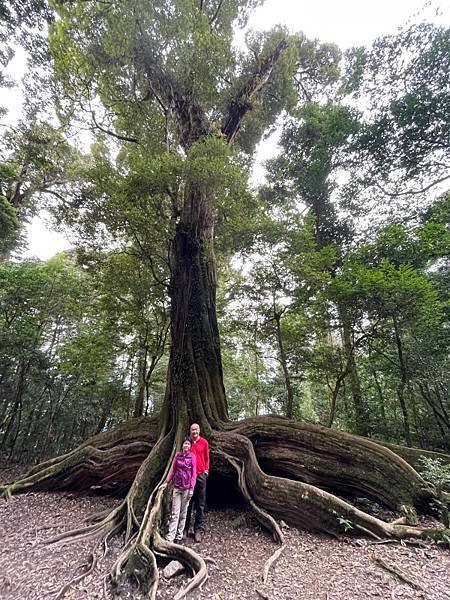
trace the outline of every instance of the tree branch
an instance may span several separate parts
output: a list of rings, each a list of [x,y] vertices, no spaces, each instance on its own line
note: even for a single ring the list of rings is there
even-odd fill
[[[420,189],[410,189],[406,191],[400,192],[390,192],[386,189],[378,182],[375,181],[375,185],[388,197],[393,197],[413,195],[418,195],[424,193],[433,187],[445,181],[450,178],[450,175],[446,175],[433,181],[424,187]]]
[[[240,128],[241,122],[245,115],[252,107],[257,96],[264,87],[269,79],[274,68],[288,44],[286,40],[282,40],[277,45],[272,53],[264,61],[257,72],[252,75],[249,80],[238,93],[236,97],[231,103],[229,107],[229,113],[226,121],[222,128],[222,132],[231,144],[233,142]]]
[[[138,138],[136,138],[119,134],[116,133],[110,130],[103,127],[97,122],[94,111],[92,110],[91,109],[91,114],[95,127],[104,133],[110,136],[120,140],[135,143],[139,143],[139,142]]]
[[[214,13],[214,14],[209,21],[209,25],[212,26],[216,20],[220,12],[221,8],[223,4],[223,0],[219,0],[217,7]]]
[[[142,38],[139,45],[135,49],[135,57],[141,64],[148,80],[149,86],[160,104],[166,107],[174,116],[179,128],[180,136],[180,142],[184,148],[189,148],[194,142],[210,133],[208,121],[201,106],[195,102],[191,91],[185,89],[162,70],[156,63],[152,55],[146,50],[150,47],[145,42],[145,34],[138,19],[136,25]]]

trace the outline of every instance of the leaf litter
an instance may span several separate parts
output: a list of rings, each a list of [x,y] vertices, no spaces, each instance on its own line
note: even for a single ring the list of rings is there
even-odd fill
[[[208,560],[208,578],[201,591],[189,596],[193,600],[359,600],[367,599],[391,600],[450,600],[450,552],[436,544],[410,546],[399,543],[373,544],[369,539],[346,537],[337,539],[321,534],[298,530],[292,527],[284,529],[286,548],[271,568],[265,585],[262,580],[264,564],[277,548],[271,537],[262,530],[250,513],[237,509],[208,510],[206,517],[207,530],[202,542],[196,545],[191,537],[185,543],[194,547]],[[109,542],[109,551],[105,557],[94,548],[95,541],[85,541],[59,546],[46,545],[45,541],[65,530],[79,527],[92,514],[116,506],[120,500],[114,498],[70,492],[40,493],[33,492],[12,497],[10,501],[0,501],[0,598],[7,600],[54,600],[65,584],[75,581],[60,597],[67,600],[104,599],[104,579],[121,550],[122,538],[116,537]],[[189,574],[183,574],[168,580],[163,579],[162,568],[157,600],[169,600],[186,584]],[[114,597],[139,599],[143,597],[139,590],[124,586]],[[13,469],[4,469],[0,474],[0,481],[10,480],[15,474]],[[410,583],[403,581],[396,575],[395,571],[407,574]],[[88,572],[95,552],[96,558],[95,567],[83,578],[83,572]]]

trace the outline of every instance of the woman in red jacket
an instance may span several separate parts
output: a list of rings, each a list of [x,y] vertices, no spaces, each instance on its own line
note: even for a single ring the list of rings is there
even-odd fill
[[[195,486],[197,474],[197,463],[195,454],[191,450],[191,440],[187,438],[183,441],[182,451],[176,453],[169,473],[167,477],[167,482],[172,482],[174,487],[172,498],[172,510],[169,525],[169,530],[166,539],[171,542],[180,543],[182,540],[188,506],[193,494]]]

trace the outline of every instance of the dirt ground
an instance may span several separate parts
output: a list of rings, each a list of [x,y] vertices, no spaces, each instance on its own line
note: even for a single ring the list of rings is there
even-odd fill
[[[263,532],[250,513],[235,509],[207,511],[207,531],[203,542],[194,546],[208,561],[209,578],[199,593],[192,595],[191,599],[214,600],[358,600],[362,599],[399,600],[413,599],[450,600],[450,552],[438,545],[419,546],[399,543],[378,544],[369,539],[345,537],[338,539],[290,528],[285,528],[286,548],[270,571],[267,585],[262,584],[263,565],[277,548],[269,535]],[[73,600],[105,598],[105,576],[120,552],[121,538],[113,539],[106,557],[96,550],[92,541],[60,546],[46,545],[45,541],[64,530],[80,527],[87,516],[117,504],[118,500],[106,497],[80,495],[75,493],[60,492],[56,493],[30,493],[14,497],[8,502],[0,500],[0,599],[49,599],[64,598]],[[187,581],[186,574],[167,581],[162,576],[157,598],[163,600],[171,598]],[[107,597],[142,598],[138,590],[131,591],[129,587],[114,592],[106,588]],[[0,481],[11,480],[14,470],[2,470],[0,474]],[[77,582],[61,592],[63,586],[76,576]],[[85,576],[94,559],[96,567]],[[394,568],[401,576],[391,574],[388,568]],[[186,542],[194,547],[193,539]]]

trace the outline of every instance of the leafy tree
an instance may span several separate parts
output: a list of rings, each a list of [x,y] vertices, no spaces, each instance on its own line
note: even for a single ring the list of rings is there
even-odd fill
[[[3,70],[7,65],[14,55],[14,45],[18,44],[35,53],[41,53],[45,38],[38,33],[43,27],[45,23],[51,22],[53,18],[53,14],[51,9],[45,0],[18,0],[14,2],[4,1],[0,8],[0,86],[4,86],[9,83],[3,74]]]
[[[355,156],[352,181],[348,185],[349,198],[355,194],[356,189],[362,190],[369,204],[375,197],[378,203],[394,198],[405,198],[401,209],[410,214],[419,212],[418,202],[413,202],[415,196],[423,201],[425,192],[449,179],[448,146],[449,134],[448,127],[450,110],[447,72],[449,68],[450,29],[426,23],[419,23],[403,29],[397,33],[379,38],[371,49],[355,48],[348,53],[348,71],[343,90],[357,98],[364,98],[369,106],[358,134],[353,141]]]
[[[61,201],[69,186],[76,187],[78,165],[82,162],[82,155],[73,148],[59,131],[49,124],[36,122],[26,125],[22,124],[15,130],[6,132],[3,137],[2,153],[0,157],[0,218],[2,225],[0,232],[0,243],[4,249],[4,259],[17,244],[22,224],[41,209],[52,204],[56,200]]]

